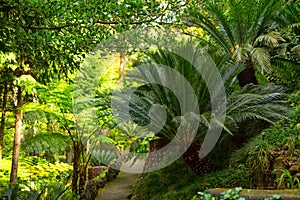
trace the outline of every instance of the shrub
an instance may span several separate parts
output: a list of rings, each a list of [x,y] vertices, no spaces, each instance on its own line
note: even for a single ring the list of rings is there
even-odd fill
[[[145,174],[143,178],[135,184],[134,189],[133,199],[137,199],[142,200],[147,199],[156,200],[182,199],[180,200],[190,199],[199,191],[204,191],[209,188],[220,187],[245,187],[249,188],[253,187],[253,175],[251,171],[247,169],[244,165],[241,165],[236,168],[230,168],[220,171],[213,172],[202,176],[197,176],[187,168],[184,162],[180,159],[175,162],[169,166],[157,171]]]

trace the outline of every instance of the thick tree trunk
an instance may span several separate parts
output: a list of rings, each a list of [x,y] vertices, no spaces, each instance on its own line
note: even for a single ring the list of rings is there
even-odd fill
[[[155,166],[160,162],[164,155],[158,154],[152,154],[154,155],[149,155],[146,160],[144,167],[143,172],[144,173],[151,169],[151,168]],[[154,152],[162,148],[167,145],[170,141],[169,139],[163,137],[161,138],[155,139],[150,141],[149,148],[150,152]]]
[[[23,88],[19,86],[18,85],[17,98],[17,102],[16,121],[15,127],[14,142],[13,149],[12,162],[10,180],[10,185],[15,185],[17,181],[18,159],[19,159],[20,147],[20,143],[22,131],[22,113],[21,108],[23,105],[23,99],[22,94]]]
[[[3,96],[2,105],[2,113],[1,117],[0,132],[0,161],[2,160],[3,148],[3,141],[5,125],[6,108],[7,100],[8,87],[7,84],[4,84]]]
[[[258,81],[255,75],[254,65],[251,59],[247,59],[249,60],[246,60],[246,69],[239,73],[237,77],[239,82],[239,84],[242,88],[243,87],[248,84],[252,84],[257,85],[258,83]]]
[[[211,162],[207,156],[203,158],[199,158],[199,155],[202,142],[197,140],[193,142],[187,150],[182,156],[189,169],[191,170],[198,175],[202,175],[209,172],[213,171],[214,169],[213,163]]]
[[[126,57],[125,53],[121,52],[123,53],[120,53],[120,60],[119,75],[118,84],[119,84],[123,81],[125,68],[125,63]]]

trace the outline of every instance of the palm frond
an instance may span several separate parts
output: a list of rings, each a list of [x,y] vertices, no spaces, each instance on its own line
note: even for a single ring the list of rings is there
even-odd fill
[[[258,36],[254,42],[254,46],[265,46],[273,48],[278,46],[279,44],[279,42],[285,42],[285,40],[281,37],[280,33],[279,33],[275,31],[272,31],[266,34],[260,35],[259,38]]]
[[[187,25],[201,28],[211,34],[214,39],[225,49],[229,52],[231,51],[231,46],[233,45],[228,44],[228,41],[216,26],[216,24],[205,15],[199,12],[193,12],[189,13],[189,16],[185,17],[187,24]]]
[[[254,62],[257,63],[262,74],[266,71],[266,72],[270,72],[271,68],[270,67],[270,55],[268,51],[264,48],[258,47],[252,49],[251,54],[252,57]]]
[[[253,19],[252,27],[248,30],[251,31],[253,36],[254,36],[252,41],[255,41],[259,36],[269,32],[275,29],[277,25],[276,22],[275,18],[281,15],[281,11],[285,8],[286,4],[286,2],[282,0],[271,0],[267,1],[262,1],[258,4],[257,5],[257,10],[255,14],[251,13],[247,14],[252,15],[256,18]]]
[[[245,87],[241,90],[233,93],[227,98],[227,115],[230,116],[228,123],[235,123],[253,119],[260,119],[272,123],[279,119],[283,118],[287,118],[288,108],[284,104],[285,94],[285,90],[283,87],[274,85],[263,85],[259,86],[249,86]]]

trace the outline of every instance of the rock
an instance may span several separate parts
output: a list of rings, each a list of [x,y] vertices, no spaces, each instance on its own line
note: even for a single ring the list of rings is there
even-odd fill
[[[107,181],[111,181],[112,179],[116,178],[117,174],[118,176],[119,171],[115,169],[111,168],[110,167],[106,175],[107,179]]]
[[[97,180],[90,180],[90,175],[89,178],[90,181],[86,184],[86,188],[83,194],[81,195],[80,200],[93,200],[97,198],[98,192],[99,189],[104,187],[106,184],[108,182],[115,178],[118,175],[119,171],[111,168],[109,168],[107,174],[106,172],[106,176]],[[102,166],[98,167],[88,168],[90,169],[91,177],[96,174],[100,171],[104,172],[103,171],[107,168],[105,167]],[[98,176],[101,172],[97,175],[95,176]]]
[[[89,167],[88,170],[88,180],[91,180],[102,173],[106,168],[107,170],[107,167],[105,166],[97,166],[93,167]]]
[[[298,165],[293,165],[289,168],[289,172],[291,173],[291,175],[297,174],[300,170],[300,166]]]
[[[86,188],[83,194],[82,196],[81,194],[80,200],[94,200],[96,197],[98,193],[97,182],[98,181],[91,181],[87,183]]]
[[[298,178],[299,180],[300,176],[300,173],[296,173],[293,177],[294,178]]]

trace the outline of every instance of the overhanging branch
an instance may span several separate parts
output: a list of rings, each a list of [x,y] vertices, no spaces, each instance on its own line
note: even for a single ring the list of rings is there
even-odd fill
[[[28,29],[41,29],[54,30],[58,30],[63,29],[69,27],[74,27],[85,23],[67,23],[69,24],[54,26],[46,26],[28,25],[22,25],[23,28]],[[154,18],[147,20],[131,22],[128,23],[131,25],[135,25],[147,23],[152,22],[159,18],[160,17],[166,12],[168,8],[170,3],[168,1],[168,3],[164,9],[158,14],[152,16],[156,16]],[[100,24],[103,25],[113,25],[122,24],[121,22],[115,21],[110,22],[108,21],[107,21],[98,20],[93,23],[90,24],[92,25]],[[89,24],[90,23],[87,23],[85,24]]]

